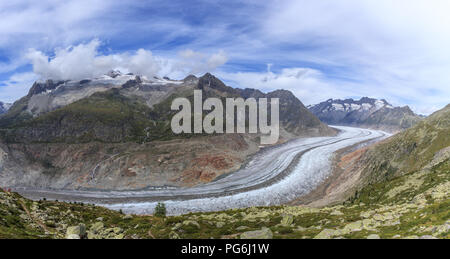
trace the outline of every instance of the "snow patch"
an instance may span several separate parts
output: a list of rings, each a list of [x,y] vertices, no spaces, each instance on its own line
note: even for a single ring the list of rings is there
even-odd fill
[[[364,103],[362,104],[362,108],[365,112],[366,111],[370,110],[373,106],[369,103]]]
[[[352,102],[351,106],[351,110],[358,110],[362,107],[361,106],[357,104],[353,104]]]
[[[345,111],[345,109],[343,105],[334,103],[333,102],[332,107],[335,109],[333,110],[340,111]]]

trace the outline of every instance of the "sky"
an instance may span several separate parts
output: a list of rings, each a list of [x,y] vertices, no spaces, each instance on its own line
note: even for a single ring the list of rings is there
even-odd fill
[[[184,1],[136,0],[132,1],[98,0],[61,1],[53,0],[28,1],[22,0],[10,1],[0,0],[0,101],[13,102],[26,94],[34,81],[49,79],[77,80],[100,75],[114,69],[149,76],[167,76],[179,80],[190,74],[201,75],[209,71],[232,87],[256,88],[266,92],[278,89],[291,90],[305,105],[314,104],[332,98],[359,98],[365,96],[385,99],[397,106],[409,105],[415,112],[427,115],[443,107],[450,102],[450,2],[446,0],[319,0],[280,0],[212,1],[196,0]]]

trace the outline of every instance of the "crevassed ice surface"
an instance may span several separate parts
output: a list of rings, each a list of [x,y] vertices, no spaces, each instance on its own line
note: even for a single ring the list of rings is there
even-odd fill
[[[135,192],[79,193],[81,195],[100,197],[157,197],[170,196],[174,199],[164,200],[168,214],[175,215],[191,212],[208,211],[214,211],[245,207],[279,205],[293,200],[311,191],[330,175],[331,167],[331,157],[334,152],[345,147],[369,140],[386,138],[389,134],[380,131],[347,127],[335,127],[342,131],[337,137],[325,137],[300,139],[278,147],[260,153],[242,169],[217,181],[193,188],[178,188]],[[117,210],[122,209],[125,213],[140,214],[151,214],[157,202],[135,202],[131,202],[112,204],[103,204],[103,206]],[[293,161],[296,155],[307,150],[292,170],[283,178],[268,186],[246,191],[238,192],[240,190],[263,183],[282,173]],[[220,196],[227,191],[234,191],[234,194]],[[201,198],[195,198],[196,195],[209,196]],[[187,195],[191,198],[182,198]]]

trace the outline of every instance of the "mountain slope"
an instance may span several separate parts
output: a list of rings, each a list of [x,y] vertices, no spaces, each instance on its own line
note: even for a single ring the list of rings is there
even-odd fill
[[[422,119],[421,116],[414,114],[408,106],[402,107],[394,107],[385,100],[381,100],[364,97],[359,100],[348,99],[344,100],[336,100],[330,99],[324,102],[308,107],[320,120],[330,125],[339,125],[358,126],[385,130],[394,132],[408,128],[412,126]]]
[[[307,110],[304,106],[291,92],[279,90],[266,94],[253,89],[252,94],[248,94],[251,89],[244,90],[228,87],[209,73],[199,79],[193,78],[183,81],[154,82],[127,75],[124,79],[117,75],[114,79],[109,81],[102,79],[96,81],[82,82],[63,82],[53,83],[50,79],[44,83],[35,83],[31,89],[29,95],[14,104],[10,112],[0,119],[0,127],[5,128],[3,135],[6,142],[66,142],[73,143],[94,141],[113,142],[165,140],[175,137],[171,132],[170,125],[171,118],[176,112],[170,109],[171,101],[176,97],[185,97],[193,101],[193,89],[200,89],[204,91],[203,98],[214,97],[224,98],[229,97],[241,97],[245,98],[254,97],[280,98],[280,117],[281,125],[287,132],[297,136],[323,135],[336,133],[326,126]],[[181,135],[177,137],[191,137],[188,135]]]
[[[450,142],[450,104],[443,109],[431,115],[413,127],[396,135],[368,150],[366,154],[363,158],[363,164],[366,165],[365,175],[370,183],[392,178],[409,173],[432,167],[441,160],[448,159]]]
[[[403,186],[404,191],[409,190],[411,199],[427,190],[418,187],[429,188],[440,188],[439,184],[448,184],[449,177],[450,139],[450,105],[422,120],[414,126],[372,146],[349,151],[345,150],[336,155],[334,183],[325,189],[326,197],[312,203],[316,205],[333,204],[351,196],[358,200],[360,196],[369,197],[375,201],[388,200],[384,193],[397,186]],[[426,179],[432,181],[430,185],[423,185]]]

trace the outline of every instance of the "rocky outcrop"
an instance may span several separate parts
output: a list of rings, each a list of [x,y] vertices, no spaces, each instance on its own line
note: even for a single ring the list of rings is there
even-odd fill
[[[124,239],[123,229],[119,227],[107,228],[105,226],[103,222],[97,222],[92,225],[87,233],[87,239]]]
[[[69,239],[78,239],[85,238],[86,236],[86,226],[83,224],[81,224],[77,226],[72,226],[67,228],[66,233],[66,238]]]
[[[35,82],[29,91],[28,96],[31,97],[31,96],[40,94],[45,92],[54,90],[55,89],[59,86],[65,83],[64,81],[58,81],[54,82],[53,80],[47,80],[44,82]]]
[[[250,231],[242,233],[240,236],[241,239],[271,239],[273,238],[273,234],[271,230],[268,228],[263,228],[260,230]]]

